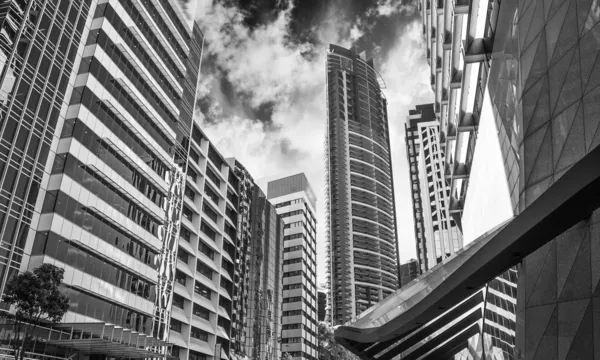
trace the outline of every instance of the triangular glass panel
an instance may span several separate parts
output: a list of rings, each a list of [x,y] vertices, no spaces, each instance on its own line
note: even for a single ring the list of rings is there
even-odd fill
[[[563,303],[558,303],[558,333],[562,336],[558,336],[558,359],[565,359],[568,352],[571,347],[573,339],[589,304],[589,299],[584,299],[582,300],[570,301]]]
[[[526,49],[540,32],[544,27],[545,22],[543,17],[538,14],[543,14],[543,2],[539,0],[534,13],[535,14],[532,18],[530,23],[524,45],[524,49]]]
[[[590,251],[590,243],[588,233],[586,232],[575,260],[573,263],[566,281],[559,296],[559,302],[577,299],[587,298],[592,296],[591,285],[591,270],[589,253]]]
[[[597,240],[600,239],[600,222],[595,222],[590,225],[590,239],[593,239],[590,243],[591,275],[591,287],[592,291],[598,286],[600,285],[600,241]]]
[[[552,6],[552,0],[544,0],[544,18],[547,22],[550,11],[550,10]]]
[[[541,271],[552,246],[552,241],[544,245],[538,249],[528,256],[526,258],[523,262],[523,268],[529,282],[535,283],[540,275]],[[517,296],[525,294],[524,302],[522,303],[527,303],[534,291],[535,286],[528,286],[524,288],[524,292]]]
[[[590,7],[594,1],[595,0],[577,0],[578,23],[578,30],[580,34],[582,34],[586,23],[587,18],[589,13]]]
[[[541,35],[539,35],[522,55],[521,54],[520,64],[522,87],[526,84],[529,74],[531,67],[536,56],[538,45],[541,39]],[[525,91],[527,88],[525,86]]]
[[[569,106],[578,100],[580,100],[583,95],[581,81],[581,77],[579,56],[579,52],[576,50],[573,57],[566,77],[561,89],[560,94],[556,102],[555,113],[561,112],[565,107]]]
[[[588,77],[588,80],[585,89],[584,93],[586,94],[591,91],[595,89],[599,84],[600,86],[600,56],[598,56],[595,62],[591,72]]]
[[[529,286],[533,286],[534,290],[527,302],[527,307],[534,306],[544,305],[556,302],[557,297],[556,286],[556,242],[551,240],[548,253],[541,268],[540,276],[537,277],[535,284],[529,284]],[[526,200],[530,203],[532,201]]]
[[[557,10],[568,1],[562,0],[554,0],[551,7],[549,12],[548,17],[553,17]]]
[[[589,12],[586,18],[586,20],[583,26],[582,33],[583,34],[584,34],[591,29],[595,27],[598,22],[600,22],[600,7],[597,5],[591,7]]]
[[[577,27],[572,25],[576,23],[577,19],[576,2],[570,0],[570,4],[563,21],[558,21],[561,25],[561,29],[557,43],[550,63],[551,65],[558,61],[571,48],[576,45],[578,38]],[[557,16],[561,14],[557,14]]]
[[[529,136],[526,136],[523,145],[523,166],[525,170],[523,174],[524,174],[524,180],[528,179],[532,171],[539,150],[547,132],[549,127],[545,126]]]
[[[593,312],[593,303],[590,301],[574,337],[572,343],[565,360],[594,359],[594,346],[592,346],[594,339]]]
[[[557,345],[558,322],[558,312],[556,307],[544,331],[544,334],[534,355],[533,360],[557,360],[558,344]]]
[[[543,85],[547,83],[547,79],[545,78],[539,81],[532,87],[523,95],[522,100],[523,124],[523,128],[527,129],[532,116],[533,112],[536,107],[540,94]]]
[[[555,170],[559,171],[566,167],[571,165],[582,159],[586,152],[584,135],[583,116],[582,112],[578,112],[574,119],[562,150]],[[562,142],[560,138],[555,140]]]
[[[593,140],[597,137],[599,132],[598,127],[600,115],[600,85],[583,97],[584,112],[586,125],[585,132],[585,136],[586,148],[589,152],[593,147]]]
[[[550,112],[549,84],[547,78],[543,78],[540,82],[542,83],[542,88],[541,88],[539,97],[537,101],[536,106],[530,118],[527,122],[527,127],[525,130],[525,135],[528,136],[534,132],[544,124],[546,124],[551,119]],[[525,126],[525,119],[524,124]]]
[[[537,0],[534,1],[530,1],[528,5],[524,5],[528,7],[522,12],[522,16],[519,19],[518,27],[519,31],[519,37],[526,40],[528,30],[535,12]],[[525,50],[525,41],[521,45],[521,51]]]
[[[577,49],[574,47],[553,66],[549,71],[549,85],[551,113],[555,106],[565,79],[567,75],[570,64]]]
[[[561,7],[556,15],[551,18],[545,26],[547,47],[548,60],[552,59],[553,53],[558,40],[558,37],[561,31],[564,19],[568,6],[565,5]]]
[[[588,150],[589,153],[591,151],[600,145],[600,130],[599,132],[600,127],[599,127],[594,135],[593,139],[587,150]]]
[[[564,111],[558,114],[552,119],[553,145],[554,167],[556,167],[570,131],[576,114],[579,108],[580,102],[571,106]],[[582,113],[579,113],[580,118],[581,117]]]
[[[527,185],[532,184],[547,178],[552,175],[553,170],[552,149],[552,138],[551,134],[552,132],[550,126],[545,126],[540,130],[547,129],[546,133],[537,153],[536,159],[528,178]],[[525,149],[526,152],[530,150]]]
[[[526,85],[524,89],[525,91],[539,79],[542,75],[546,73],[548,69],[548,66],[546,52],[546,48],[545,33],[542,31],[541,36],[534,59],[534,60],[525,83]]]
[[[600,49],[600,36],[598,39],[594,36],[594,32],[588,32],[581,38],[579,42],[579,46],[581,69],[581,75],[582,87],[585,89],[593,67]]]
[[[556,307],[555,303],[550,305],[547,305],[525,308],[525,319],[536,319],[536,321],[526,322],[525,325],[525,354],[534,354],[539,347],[541,341],[546,329],[549,324]],[[529,274],[525,275],[530,279],[529,278]]]
[[[586,229],[576,228],[559,235],[556,239],[556,245],[557,257],[556,266],[557,268],[556,272],[557,290],[559,295],[561,293],[583,241],[583,236]]]

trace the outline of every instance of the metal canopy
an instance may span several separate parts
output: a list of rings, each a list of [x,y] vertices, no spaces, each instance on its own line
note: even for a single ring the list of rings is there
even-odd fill
[[[86,354],[103,354],[116,357],[139,358],[151,358],[164,357],[164,347],[171,345],[166,342],[141,333],[103,322],[97,322],[93,323],[63,323],[52,327],[50,332],[59,331],[46,342],[51,345],[74,349]]]

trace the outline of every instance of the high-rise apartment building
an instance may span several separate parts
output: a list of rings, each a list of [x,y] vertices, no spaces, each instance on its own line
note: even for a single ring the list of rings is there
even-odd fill
[[[462,235],[455,219],[451,217],[449,206],[449,189],[444,174],[444,148],[445,144],[440,141],[439,123],[436,118],[433,104],[418,105],[415,110],[410,110],[405,128],[406,136],[406,145],[412,194],[413,214],[415,225],[416,247],[421,273],[425,272],[462,248]]]
[[[254,359],[277,360],[281,358],[280,339],[281,331],[283,252],[284,223],[261,189],[256,184],[249,173],[238,161],[230,160],[239,179],[238,238],[234,295],[234,309],[232,335],[232,345],[237,353]]]
[[[383,81],[375,69],[372,59],[367,59],[364,53],[358,54],[355,48],[347,49],[331,44],[327,56],[327,102],[328,110],[326,143],[327,235],[329,258],[328,265],[329,309],[333,325],[345,323],[392,293],[399,287],[397,238],[393,181],[387,112],[387,102],[382,92]]]
[[[301,173],[269,182],[267,191],[268,199],[274,206],[284,222],[283,255],[283,286],[282,311],[281,351],[288,354],[295,359],[303,359],[316,360],[318,353],[318,319],[316,272],[316,198],[305,175]]]
[[[407,263],[401,264],[400,267],[401,285],[404,286],[419,276],[420,272],[419,262],[415,259],[410,259]]]

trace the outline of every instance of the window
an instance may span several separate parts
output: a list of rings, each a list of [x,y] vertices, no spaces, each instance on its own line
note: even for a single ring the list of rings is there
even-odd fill
[[[181,227],[180,233],[180,237],[185,240],[185,241],[190,242],[191,236],[191,232],[187,229],[183,227]]]
[[[194,302],[193,309],[193,314],[206,320],[209,320],[210,314],[209,310],[195,303]]]
[[[208,341],[208,333],[198,328],[192,326],[191,333],[191,337],[206,342]]]
[[[195,193],[192,189],[187,186],[185,188],[185,196],[187,196],[190,200],[194,201],[195,199]]]
[[[176,270],[175,276],[175,280],[180,284],[184,286],[185,286],[187,281],[187,277],[185,273],[181,272],[180,270]]]
[[[199,154],[194,151],[195,150],[190,150],[190,157],[195,163],[199,163],[200,157],[199,159]]]
[[[180,247],[179,247],[177,255],[177,258],[183,262],[187,264],[189,258],[189,254],[184,250]]]
[[[177,294],[173,294],[173,306],[175,306],[182,309],[184,308],[184,298],[181,296]]]
[[[190,169],[188,169],[187,174],[188,176],[192,178],[194,182],[197,182],[197,176],[196,172]]]
[[[181,333],[182,329],[182,322],[179,321],[171,317],[171,323],[170,321],[171,330],[178,333]]]
[[[225,213],[227,217],[235,224],[237,223],[237,214],[234,209],[233,209],[228,206],[227,205]]]
[[[212,269],[205,264],[199,260],[197,260],[197,272],[212,280],[212,277],[213,273]]]
[[[221,166],[222,167],[224,162],[212,146],[210,146],[208,152],[208,157],[215,166],[217,169],[221,170]]]
[[[210,300],[212,292],[208,287],[196,281],[194,290],[195,292],[196,293]]]
[[[212,240],[215,241],[216,239],[216,232],[208,225],[203,221],[202,220],[200,230],[207,236]]]
[[[209,197],[215,204],[218,204],[219,202],[219,197],[216,192],[211,189],[210,186],[209,186],[205,184],[204,191],[205,195]]]
[[[214,222],[216,223],[217,221],[217,213],[209,206],[205,203],[203,205],[203,211],[207,216],[209,218]]]
[[[216,174],[209,168],[207,168],[206,171],[206,176],[218,187],[220,187],[220,181]]]
[[[207,355],[199,353],[195,351],[191,350],[189,350],[189,360],[207,360]]]
[[[187,206],[183,206],[182,214],[185,218],[191,222],[192,220],[193,213]]]
[[[198,250],[202,253],[208,257],[212,260],[214,260],[214,251],[206,244],[202,241],[200,239],[198,246]]]

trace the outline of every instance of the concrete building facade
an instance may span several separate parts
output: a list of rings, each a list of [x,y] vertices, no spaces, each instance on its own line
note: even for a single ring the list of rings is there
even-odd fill
[[[316,270],[316,198],[305,175],[302,173],[271,181],[268,184],[267,196],[284,222],[283,255],[283,275],[281,351],[288,354],[295,359],[304,359],[315,360],[318,356],[318,316]]]

